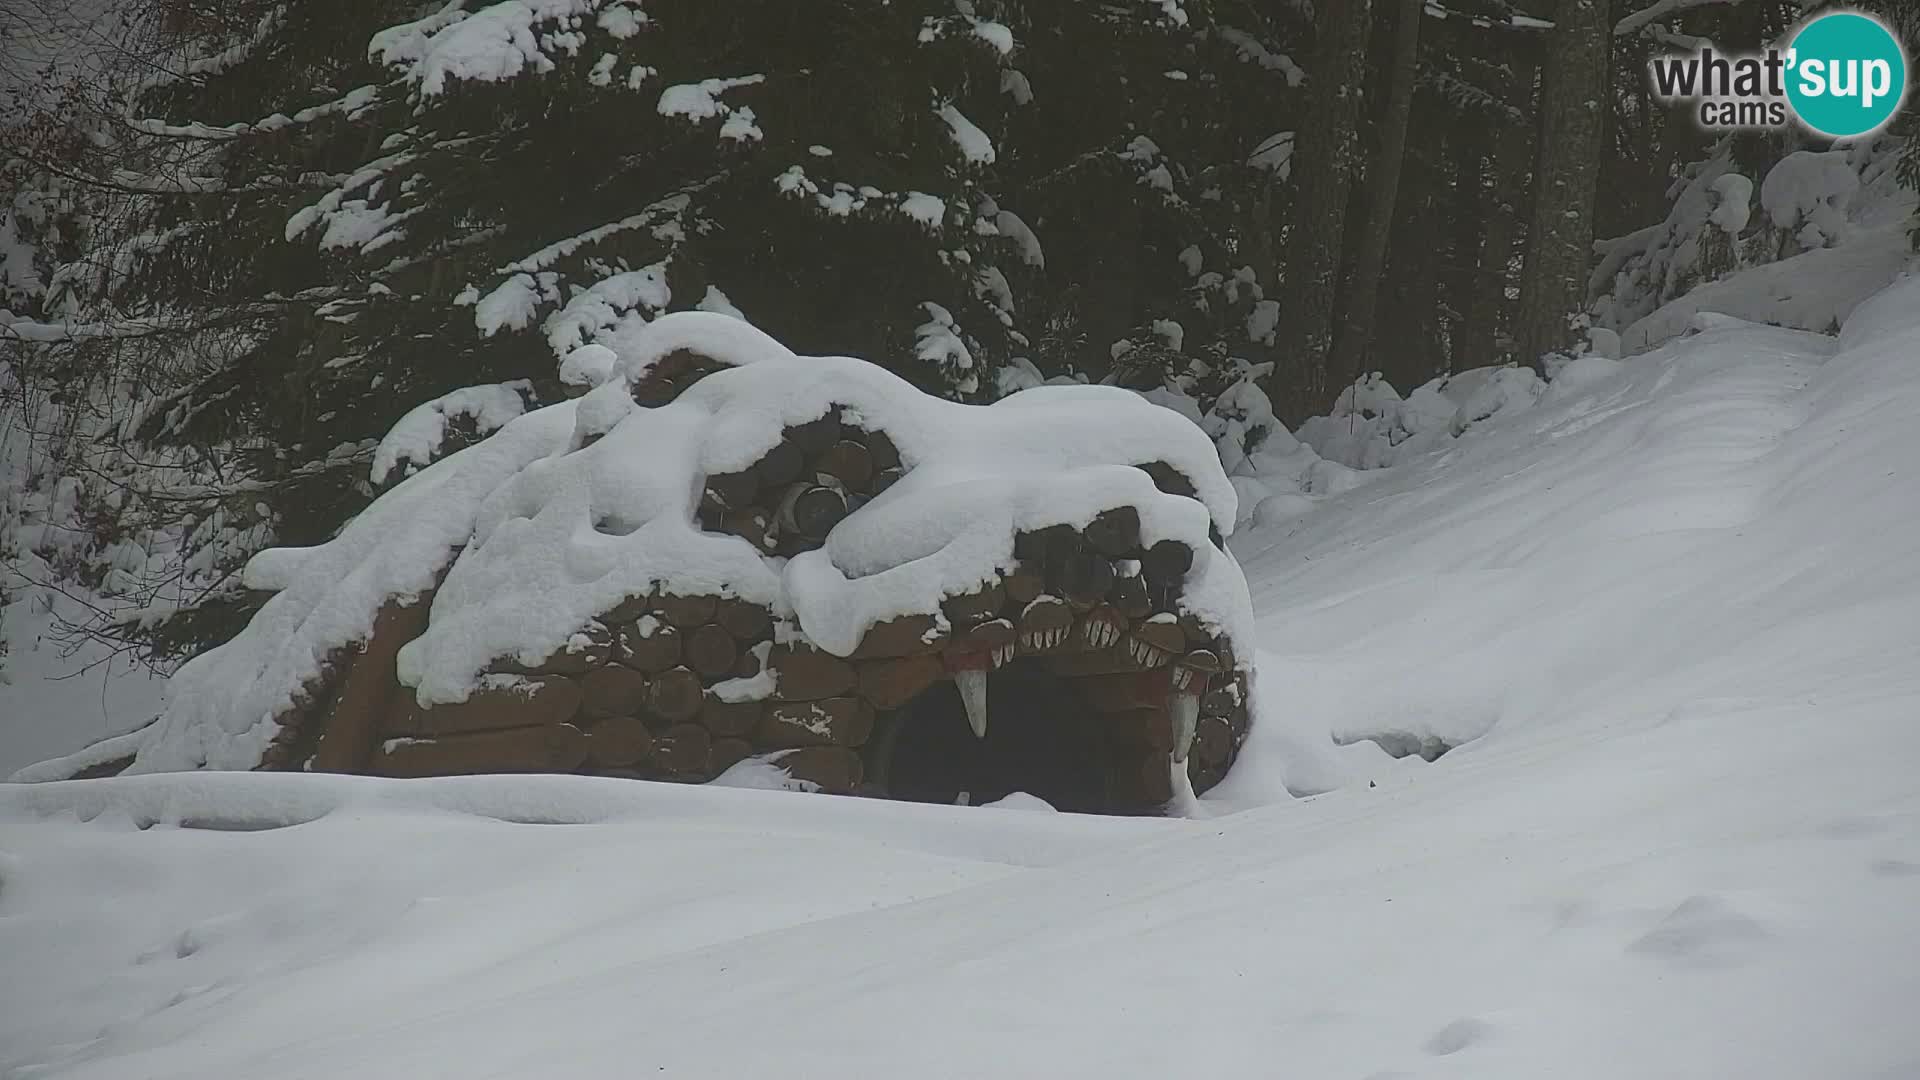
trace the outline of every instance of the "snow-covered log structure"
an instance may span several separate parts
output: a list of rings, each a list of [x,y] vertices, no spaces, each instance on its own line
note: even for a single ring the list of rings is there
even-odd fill
[[[180,669],[167,712],[147,728],[44,775],[207,768],[337,771],[409,776],[508,771],[569,772],[703,782],[728,774],[826,791],[948,802],[1026,791],[1067,810],[1149,813],[1216,783],[1232,765],[1251,718],[1250,602],[1242,573],[1220,542],[1235,522],[1235,495],[1205,434],[1182,417],[1119,388],[1041,386],[982,407],[934,399],[877,366],[849,358],[796,356],[741,320],[685,312],[573,353],[562,370],[581,395],[513,418],[492,435],[401,480],[324,546],[264,551],[246,568],[247,585],[275,592],[240,636]],[[432,446],[382,447],[381,460],[429,459]]]

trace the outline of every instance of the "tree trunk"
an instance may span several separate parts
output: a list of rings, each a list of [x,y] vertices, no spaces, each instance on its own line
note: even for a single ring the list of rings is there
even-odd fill
[[[1380,283],[1392,228],[1414,95],[1419,34],[1425,0],[1398,0],[1389,88],[1377,157],[1367,176],[1368,212],[1349,289],[1345,313],[1330,365],[1331,375],[1344,387],[1360,377],[1372,335]]]
[[[1543,102],[1542,148],[1516,328],[1521,358],[1536,365],[1544,354],[1567,348],[1575,338],[1568,317],[1584,305],[1588,271],[1592,258],[1593,214],[1607,96],[1608,51],[1611,43],[1607,4],[1600,0],[1559,0],[1549,46]]]
[[[1508,289],[1515,238],[1520,231],[1523,200],[1531,164],[1529,149],[1534,128],[1535,105],[1533,87],[1536,65],[1530,55],[1514,59],[1515,77],[1510,100],[1521,111],[1521,118],[1500,128],[1491,165],[1494,181],[1492,204],[1485,214],[1487,225],[1479,253],[1474,306],[1468,322],[1469,341],[1464,349],[1470,358],[1469,367],[1501,363],[1511,343],[1503,346],[1498,332],[1508,309]]]
[[[1308,118],[1298,136],[1294,172],[1300,179],[1287,258],[1283,320],[1277,350],[1282,363],[1273,377],[1273,398],[1290,423],[1323,408],[1328,402],[1328,364],[1350,187],[1360,154],[1356,130],[1363,103],[1371,0],[1325,0],[1320,6]]]
[[[1479,268],[1482,245],[1491,226],[1490,215],[1497,210],[1490,199],[1491,175],[1497,170],[1497,126],[1474,124],[1450,133],[1441,159],[1452,158],[1452,182],[1447,197],[1451,218],[1451,245],[1442,277],[1444,309],[1450,313],[1448,332],[1448,371],[1461,371],[1480,366],[1486,361],[1476,358],[1477,336],[1484,332],[1472,324],[1480,295]]]

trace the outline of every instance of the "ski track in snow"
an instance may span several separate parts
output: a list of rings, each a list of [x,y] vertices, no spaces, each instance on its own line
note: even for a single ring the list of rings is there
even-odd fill
[[[1196,820],[1121,820],[572,778],[483,778],[398,782],[343,777],[191,774],[0,788],[0,971],[0,1077],[797,1077],[1713,1077],[1890,1080],[1920,1076],[1920,725],[1920,367],[1920,279],[1907,279],[1857,310],[1840,338],[1737,325],[1674,341],[1603,380],[1573,384],[1288,521],[1235,539],[1259,613],[1263,717],[1240,765]],[[1390,752],[1451,747],[1436,762]]]

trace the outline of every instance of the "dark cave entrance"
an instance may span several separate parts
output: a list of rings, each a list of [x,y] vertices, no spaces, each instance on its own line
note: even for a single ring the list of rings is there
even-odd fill
[[[940,681],[893,714],[883,744],[884,795],[899,800],[953,804],[964,794],[971,806],[992,802],[1018,790],[1039,797],[1061,811],[1098,813],[1110,811],[1099,714],[1088,705],[1072,682],[1053,674],[1042,659],[1018,659],[991,674],[988,689],[988,729],[985,739],[977,738],[969,725],[958,689],[951,680]]]

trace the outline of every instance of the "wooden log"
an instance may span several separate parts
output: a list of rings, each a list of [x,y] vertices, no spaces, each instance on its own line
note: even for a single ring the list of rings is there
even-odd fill
[[[1022,561],[1031,563],[1045,570],[1052,561],[1070,554],[1080,546],[1081,541],[1078,534],[1070,526],[1057,525],[1035,530],[1016,533],[1013,553]]]
[[[742,510],[751,507],[759,491],[760,477],[751,469],[738,472],[708,475],[705,487],[726,510]]]
[[[871,461],[876,472],[898,467],[902,464],[896,444],[885,431],[871,430],[860,433],[859,437],[865,443]]]
[[[1120,646],[1128,628],[1128,623],[1112,605],[1100,604],[1089,610],[1078,620],[1073,638],[1081,648],[1092,650],[1110,649]]]
[[[870,483],[870,493],[877,496],[898,482],[904,474],[904,470],[899,466],[878,470]]]
[[[1202,698],[1202,711],[1209,714],[1226,715],[1245,701],[1245,685],[1237,675],[1211,688]]]
[[[464,702],[421,707],[410,693],[404,695],[404,705],[389,713],[386,734],[401,736],[439,736],[525,726],[552,725],[574,718],[582,702],[582,691],[578,682],[560,675],[491,679]]]
[[[774,645],[770,653],[768,662],[776,677],[775,698],[784,701],[809,701],[835,697],[845,693],[856,685],[857,677],[854,667],[845,660],[804,644]]]
[[[589,748],[584,733],[570,724],[550,724],[448,735],[431,738],[404,736],[386,740],[374,753],[370,769],[376,776],[413,777],[512,772],[572,772],[585,762]]]
[[[1230,759],[1235,741],[1233,733],[1227,721],[1222,717],[1202,716],[1197,723],[1193,754],[1206,765],[1224,766]]]
[[[742,760],[754,753],[751,744],[741,738],[716,738],[711,741],[707,764],[705,771],[709,776],[717,777]]]
[[[703,493],[695,513],[696,522],[702,531],[717,532],[722,531],[727,510],[725,506],[709,489]]]
[[[1236,748],[1242,743],[1248,734],[1250,726],[1250,714],[1248,708],[1244,705],[1239,705],[1228,711],[1224,716],[1233,734]]]
[[[489,667],[499,673],[532,675],[555,674],[578,676],[609,661],[612,656],[615,635],[607,626],[595,620],[537,663],[524,665],[512,658],[498,659]]]
[[[1023,561],[1004,577],[1003,584],[1008,600],[1011,604],[1024,606],[1045,592],[1045,578],[1038,565]]]
[[[997,580],[968,593],[947,597],[942,603],[942,610],[957,633],[961,632],[997,617],[1007,601],[1004,587]]]
[[[645,709],[652,715],[670,722],[689,721],[700,712],[704,699],[704,689],[698,674],[683,666],[669,669],[656,675],[649,683]]]
[[[799,481],[789,487],[776,519],[782,534],[800,537],[813,542],[823,541],[830,531],[850,513],[845,493],[834,488],[807,481]]]
[[[996,618],[979,624],[956,636],[946,649],[950,653],[969,653],[988,652],[1013,644],[1016,634],[1015,625],[1012,620],[1005,618]]]
[[[856,659],[898,657],[933,652],[942,646],[949,631],[942,630],[938,619],[930,614],[908,614],[894,617],[875,623],[868,628],[851,656]]]
[[[1120,558],[1136,550],[1140,544],[1140,521],[1137,507],[1130,505],[1123,505],[1100,512],[1086,528],[1084,532],[1087,543],[1098,552],[1111,558]]]
[[[630,392],[636,403],[646,407],[655,407],[669,403],[686,387],[706,375],[723,368],[722,364],[712,358],[688,349],[675,349],[659,359],[631,388]]]
[[[1194,550],[1179,540],[1166,539],[1158,542],[1148,549],[1142,559],[1143,571],[1151,582],[1177,582],[1183,579],[1191,568],[1194,557]]]
[[[860,746],[872,733],[874,713],[868,702],[856,697],[834,697],[816,701],[774,703],[767,707],[755,740],[760,745],[781,748],[801,747],[813,745]]]
[[[764,606],[736,598],[722,598],[717,602],[713,619],[743,647],[766,636],[771,626],[770,612]]]
[[[871,456],[866,446],[850,439],[843,438],[823,451],[814,459],[812,467],[815,473],[833,476],[848,492],[868,490],[875,471]]]
[[[313,771],[352,772],[364,768],[380,732],[399,705],[412,700],[412,693],[397,685],[396,659],[399,649],[426,629],[430,605],[424,596],[403,604],[398,598],[386,601],[375,615],[370,636],[353,657],[333,699],[311,761]],[[282,767],[295,768],[301,763],[287,760]]]
[[[761,721],[764,708],[763,703],[758,701],[742,702],[728,702],[720,700],[708,691],[699,714],[699,721],[717,736],[743,736],[755,730]]]
[[[689,631],[713,620],[717,606],[718,598],[714,596],[660,595],[654,603],[654,612],[681,631]]]
[[[603,718],[636,715],[647,702],[648,682],[646,676],[631,668],[616,664],[593,670],[579,680],[582,698],[581,715],[590,718]]]
[[[846,748],[821,746],[801,749],[782,754],[772,760],[794,780],[813,786],[820,791],[835,794],[850,794],[863,780],[863,767],[860,755]]]
[[[616,652],[616,658],[623,664],[643,672],[654,673],[664,671],[679,664],[683,654],[682,635],[677,628],[656,614],[649,613],[640,617],[633,626],[623,629]]]
[[[1220,657],[1209,649],[1202,648],[1191,650],[1177,661],[1180,666],[1212,675],[1221,672],[1223,668]]]
[[[1085,548],[1068,557],[1063,564],[1060,577],[1061,595],[1077,609],[1084,611],[1104,601],[1114,583],[1115,577],[1111,560],[1090,548]]]
[[[771,448],[752,468],[759,485],[759,497],[765,501],[767,493],[792,482],[800,476],[805,466],[807,455],[800,447],[789,440],[783,439]]]
[[[1177,613],[1179,624],[1190,641],[1197,644],[1209,641],[1220,634],[1220,629],[1216,625],[1210,624],[1191,612],[1183,611]]]
[[[1145,583],[1139,575],[1118,575],[1108,596],[1114,607],[1131,620],[1143,619],[1152,612],[1152,606]]]
[[[1177,609],[1182,593],[1181,583],[1177,581],[1157,580],[1143,573],[1142,578],[1146,583],[1150,607],[1154,613],[1167,613]]]
[[[1176,618],[1166,614],[1159,614],[1151,617],[1133,626],[1131,634],[1134,639],[1163,653],[1178,655],[1187,651],[1187,639]]]
[[[631,623],[650,611],[655,594],[650,592],[644,595],[628,597],[602,615],[600,621],[610,627],[626,623]]]
[[[742,650],[732,673],[734,678],[750,679],[760,674],[763,668],[762,657],[767,650],[760,646],[770,646],[770,642],[763,641],[752,647]]]
[[[772,553],[774,546],[771,536],[771,514],[757,506],[742,510],[728,511],[722,519],[719,530],[742,537],[764,553]]]
[[[596,766],[621,768],[634,766],[648,758],[655,740],[642,721],[636,715],[602,719],[593,724],[586,733],[588,760]]]
[[[650,760],[656,766],[670,773],[686,777],[706,775],[712,741],[711,735],[705,727],[691,723],[676,723],[656,735]]]
[[[794,443],[808,456],[819,455],[842,438],[842,429],[836,409],[817,419],[788,428],[784,434],[786,439]]]
[[[1155,484],[1161,491],[1171,494],[1189,497],[1195,496],[1197,490],[1193,484],[1185,475],[1165,461],[1154,461],[1140,466],[1153,480]]]
[[[686,664],[696,672],[708,679],[719,679],[729,676],[739,657],[739,650],[732,636],[717,623],[708,623],[695,628],[687,634],[684,649]]]
[[[878,709],[894,709],[905,705],[946,675],[945,667],[937,656],[929,654],[865,661],[857,664],[859,695]]]
[[[1050,652],[1065,646],[1074,622],[1073,610],[1065,601],[1052,595],[1042,594],[1024,606],[1016,622],[1016,651],[1024,656]]]
[[[1203,795],[1216,786],[1225,776],[1225,766],[1210,765],[1201,761],[1198,757],[1190,756],[1188,760],[1189,779],[1196,795]]]

